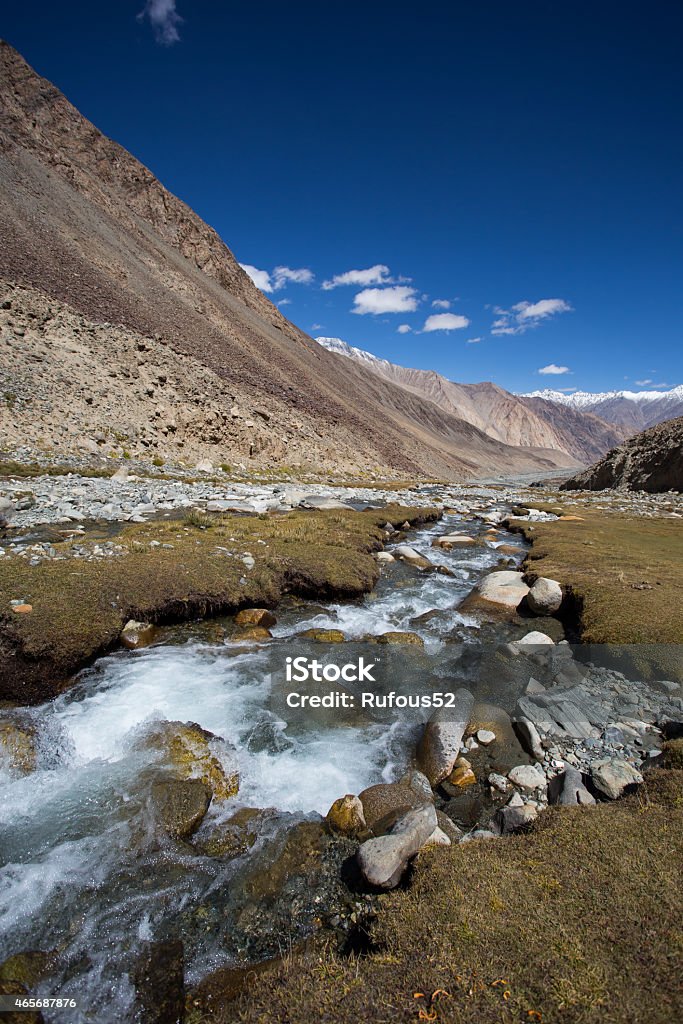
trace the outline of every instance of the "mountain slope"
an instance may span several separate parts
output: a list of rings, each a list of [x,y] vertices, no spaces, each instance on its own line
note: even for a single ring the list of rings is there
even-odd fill
[[[609,422],[623,427],[631,433],[675,417],[683,415],[683,384],[667,391],[657,390],[635,392],[626,390],[599,393],[579,392],[568,394],[550,389],[533,392],[525,397],[567,407],[576,410],[590,412]]]
[[[568,490],[601,490],[605,489],[640,490],[650,492],[683,491],[683,416],[654,426],[631,438],[592,467],[564,482],[561,489]]]
[[[561,452],[587,462],[594,460],[625,438],[625,431],[607,424],[591,415],[537,399],[516,396],[492,383],[458,384],[433,371],[406,368],[377,357],[336,338],[318,337],[317,341],[326,349],[347,357],[386,379],[430,400],[445,411],[463,419],[494,439],[523,448],[540,447]]]
[[[219,462],[250,461],[255,466],[283,464],[340,470],[370,470],[453,477],[500,470],[527,472],[577,464],[578,459],[543,447],[519,449],[500,443],[422,396],[386,382],[380,387],[358,366],[325,351],[294,325],[255,287],[216,233],[159,183],[148,169],[86,121],[56,88],[36,74],[9,45],[0,43],[0,112],[0,272],[7,298],[0,372],[13,403],[0,404],[0,428],[5,439],[40,445],[48,426],[62,453],[87,446],[95,434],[109,431],[130,450],[194,458],[207,455]],[[142,353],[156,375],[150,385],[136,356],[121,366],[122,334],[128,351]],[[43,373],[40,381],[19,372],[18,354],[31,358]],[[208,386],[218,404],[204,415],[202,396]],[[56,401],[68,398],[69,415],[60,419],[54,411]],[[104,371],[101,359],[109,337],[109,368]],[[102,377],[104,372],[117,382],[115,395]],[[163,400],[156,392],[171,383]]]

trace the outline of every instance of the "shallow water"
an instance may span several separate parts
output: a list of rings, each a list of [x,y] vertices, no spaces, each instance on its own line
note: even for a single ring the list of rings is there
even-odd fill
[[[408,721],[322,715],[284,717],[277,696],[284,651],[293,650],[292,637],[310,627],[338,628],[355,641],[387,631],[408,630],[423,636],[426,650],[394,648],[389,654],[394,671],[408,679],[415,671],[437,680],[447,674],[452,642],[476,633],[475,622],[454,609],[478,578],[498,560],[494,546],[459,548],[446,552],[430,546],[434,535],[461,530],[475,534],[480,527],[451,514],[435,525],[411,535],[409,544],[454,571],[455,577],[423,573],[398,562],[384,568],[375,592],[360,601],[314,606],[292,601],[279,612],[273,642],[250,650],[231,642],[207,642],[200,627],[184,626],[168,632],[171,643],[136,652],[116,652],[83,673],[75,687],[54,702],[22,713],[37,726],[42,748],[39,770],[23,778],[4,778],[0,823],[0,959],[26,949],[59,949],[63,971],[43,984],[39,994],[69,994],[80,998],[82,1008],[56,1020],[109,1022],[129,1018],[134,990],[128,977],[141,941],[184,933],[189,980],[230,959],[231,918],[245,907],[231,892],[239,883],[244,858],[228,861],[199,855],[189,844],[160,841],[153,831],[141,782],[158,755],[139,745],[140,736],[154,720],[194,722],[234,744],[241,778],[239,797],[211,808],[198,836],[242,807],[275,809],[259,819],[255,853],[266,856],[275,837],[296,822],[325,813],[335,798],[396,777],[410,764],[415,726]],[[203,934],[183,929],[188,913],[206,907],[220,907],[220,924]],[[323,645],[303,645],[312,656],[323,656]],[[357,645],[344,646],[344,660]]]

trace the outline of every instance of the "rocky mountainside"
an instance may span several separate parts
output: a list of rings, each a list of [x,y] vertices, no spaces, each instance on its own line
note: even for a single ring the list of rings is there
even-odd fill
[[[0,43],[0,295],[2,340],[0,344],[0,429],[6,450],[19,443],[64,453],[116,447],[132,453],[262,467],[280,465],[336,471],[394,472],[454,478],[492,471],[529,472],[575,466],[580,460],[553,446],[515,447],[496,438],[420,393],[368,375],[364,369],[325,350],[286,319],[253,284],[216,233],[158,182],[149,170],[85,119],[53,85],[38,76],[11,46]]]
[[[445,411],[463,419],[492,438],[523,448],[540,447],[562,452],[586,463],[595,460],[627,436],[623,429],[606,423],[593,415],[554,403],[515,395],[490,382],[462,384],[451,381],[434,371],[407,368],[377,357],[338,338],[317,337],[317,341],[325,348],[355,361],[391,382],[429,399]]]
[[[562,490],[596,490],[611,489],[644,491],[653,493],[668,491],[683,491],[683,416],[654,426],[630,439],[615,449],[593,466],[563,483]]]
[[[625,428],[631,434],[668,419],[683,415],[683,384],[669,390],[631,391],[625,390],[599,393],[579,392],[568,394],[550,389],[533,392],[525,397],[581,411],[593,413],[608,422]]]

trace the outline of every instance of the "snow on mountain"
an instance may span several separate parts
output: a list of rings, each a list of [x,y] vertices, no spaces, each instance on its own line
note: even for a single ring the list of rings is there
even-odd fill
[[[608,422],[626,427],[633,433],[669,419],[683,415],[683,385],[679,385],[669,390],[656,390],[638,391],[622,390],[599,393],[581,392],[567,393],[551,389],[538,390],[527,394],[522,397],[540,399],[580,411],[589,412]]]
[[[636,402],[646,402],[667,399],[674,401],[683,401],[683,384],[666,391],[654,390],[633,392],[635,391],[624,390],[596,393],[578,391],[570,393],[566,393],[551,389],[544,389],[531,392],[523,393],[523,397],[529,397],[540,398],[577,408],[583,408],[596,405],[602,402],[618,399],[623,399]]]

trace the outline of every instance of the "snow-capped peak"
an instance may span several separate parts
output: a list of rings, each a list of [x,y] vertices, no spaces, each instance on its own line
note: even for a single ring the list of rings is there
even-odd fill
[[[368,363],[377,367],[379,366],[390,367],[391,365],[389,361],[380,358],[365,350],[352,346],[346,342],[339,338],[325,337],[316,337],[315,340],[323,347],[329,351],[360,361]]]
[[[604,402],[616,400],[625,400],[637,403],[644,403],[662,400],[683,401],[683,385],[679,385],[667,391],[658,390],[636,391],[624,390],[596,393],[578,391],[567,393],[551,389],[543,389],[524,394],[523,397],[534,397],[562,404],[573,408],[582,409],[595,406]]]

